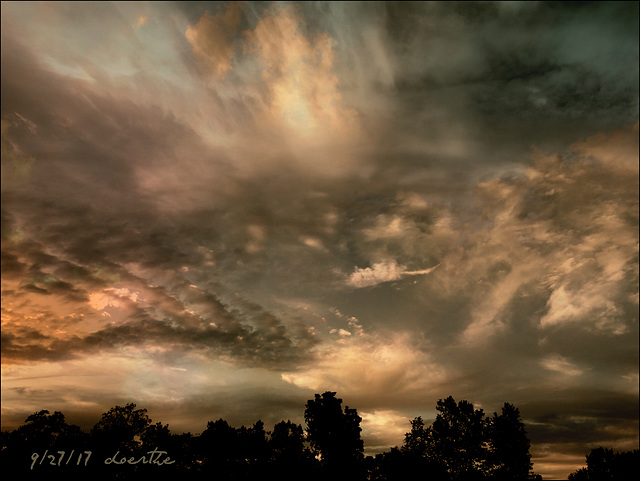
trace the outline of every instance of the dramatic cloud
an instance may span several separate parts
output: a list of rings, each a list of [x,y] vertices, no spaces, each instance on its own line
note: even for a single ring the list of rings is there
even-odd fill
[[[357,288],[371,286],[390,281],[398,280],[406,276],[429,274],[434,268],[416,271],[408,271],[405,266],[400,266],[394,261],[386,263],[375,263],[372,267],[364,268],[356,268],[353,273],[349,276],[348,284]]]
[[[193,46],[194,53],[206,61],[210,66],[216,76],[223,79],[226,72],[233,68],[231,64],[234,56],[232,38],[237,32],[241,18],[241,10],[239,4],[232,4],[225,11],[212,16],[208,12],[204,14],[195,26],[189,26],[186,31],[186,37]]]
[[[370,455],[401,443],[415,415],[432,421],[437,400],[452,395],[492,412],[508,401],[519,406],[531,438],[535,471],[548,478],[563,477],[583,464],[586,452],[600,444],[624,451],[638,446],[638,7],[636,3],[486,2],[471,3],[237,2],[208,7],[199,3],[4,3],[2,7],[2,428],[13,428],[38,409],[62,410],[70,420],[89,428],[112,405],[133,401],[176,430],[201,431],[209,420],[222,417],[237,425],[291,419],[302,424],[305,401],[328,389],[361,413],[365,447]]]

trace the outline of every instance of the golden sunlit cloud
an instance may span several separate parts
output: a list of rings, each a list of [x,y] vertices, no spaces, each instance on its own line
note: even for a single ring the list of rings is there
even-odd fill
[[[149,18],[147,15],[143,15],[139,16],[136,22],[135,26],[139,28],[148,22]]]
[[[394,410],[376,410],[369,412],[366,411],[358,412],[362,418],[362,424],[363,434],[373,441],[368,448],[374,453],[382,449],[386,449],[390,442],[399,445],[403,443],[405,432],[408,432],[410,425],[410,419],[406,416]],[[374,443],[378,440],[378,444]]]
[[[194,52],[219,79],[224,79],[226,73],[233,68],[232,63],[234,55],[234,47],[232,38],[237,34],[241,18],[241,7],[239,3],[232,2],[227,5],[224,11],[220,11],[213,16],[207,12],[202,16],[196,25],[187,27],[185,35],[192,46]]]
[[[439,266],[437,266],[427,269],[411,271],[404,266],[400,265],[396,261],[375,263],[371,267],[363,268],[356,268],[347,280],[347,284],[353,287],[359,288],[372,286],[383,283],[398,280],[408,276],[412,276],[425,275],[430,273]]]
[[[560,355],[553,355],[545,358],[541,361],[541,365],[546,369],[557,373],[563,376],[570,377],[574,377],[583,374],[583,370],[580,369],[574,365],[571,361]]]
[[[572,145],[571,149],[579,155],[585,158],[591,158],[613,170],[628,171],[637,175],[639,167],[638,159],[640,154],[639,151],[639,122],[632,127],[611,132],[602,132]]]
[[[333,40],[326,34],[320,34],[310,41],[302,32],[303,25],[296,8],[283,6],[266,13],[253,30],[245,32],[249,53],[257,56],[264,66],[261,75],[269,90],[269,109],[265,112],[263,121],[269,124],[276,121],[292,135],[313,145],[318,138],[329,139],[340,143],[354,135],[357,128],[357,115],[355,111],[344,106],[343,100],[338,88],[338,78],[333,70],[334,60]]]
[[[385,397],[390,393],[407,395],[431,390],[445,381],[450,374],[444,368],[415,346],[408,334],[398,333],[386,338],[368,335],[352,336],[345,336],[336,331],[339,341],[335,344],[323,346],[317,353],[317,362],[312,366],[297,372],[282,374],[282,379],[287,382],[318,391],[333,389],[352,396],[365,397]]]

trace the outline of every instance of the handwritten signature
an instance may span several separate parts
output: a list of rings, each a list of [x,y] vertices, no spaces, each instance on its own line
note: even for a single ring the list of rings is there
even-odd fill
[[[65,466],[74,461],[76,466],[87,466],[92,455],[92,451],[80,451],[76,454],[75,450],[71,450],[67,457],[67,451],[58,451],[54,454],[50,454],[48,449],[42,454],[35,452],[30,456],[32,461],[30,469],[33,470],[36,465],[42,465],[46,460],[46,464],[53,466]],[[110,464],[121,465],[126,464],[130,465],[143,464],[150,464],[160,466],[174,464],[176,460],[172,460],[167,454],[167,451],[159,450],[157,447],[141,456],[129,456],[121,455],[119,450],[112,456],[105,458],[103,463],[107,465]]]

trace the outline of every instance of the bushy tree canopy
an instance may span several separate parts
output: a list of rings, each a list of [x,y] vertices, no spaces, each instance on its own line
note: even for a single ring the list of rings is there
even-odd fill
[[[307,402],[305,413],[308,439],[313,450],[321,457],[324,468],[333,475],[349,473],[350,479],[354,480],[361,476],[357,472],[363,457],[364,446],[360,434],[361,430],[360,423],[362,419],[357,413],[356,409],[351,409],[347,406],[342,410],[342,399],[336,397],[336,392],[326,392],[321,395],[316,394],[314,399]]]
[[[624,452],[615,452],[611,449],[600,447],[591,450],[586,457],[586,466],[569,475],[569,481],[624,481],[633,479],[637,479],[640,474],[640,451],[636,450]]]
[[[140,443],[141,437],[151,424],[146,409],[136,409],[136,404],[130,403],[123,406],[115,406],[102,415],[101,419],[93,428],[91,432],[92,436],[98,440],[101,444],[109,444],[113,446],[120,444],[127,446],[129,448],[137,447]]]
[[[471,403],[464,401],[456,403],[451,396],[446,399],[438,401],[436,408],[439,412],[431,428],[431,434],[428,445],[428,452],[435,460],[439,462],[456,478],[466,477],[481,470],[481,466],[486,457],[484,414],[482,410],[475,409]]]
[[[488,469],[496,480],[526,480],[531,469],[530,442],[526,435],[525,427],[520,418],[520,411],[514,406],[505,402],[500,415],[494,412],[493,416],[487,420],[487,435],[489,443],[488,452]]]
[[[519,410],[510,404],[505,403],[500,414],[495,413],[487,420],[482,409],[475,409],[473,405],[467,401],[456,402],[451,396],[437,402],[436,409],[438,413],[432,425],[426,428],[421,417],[415,418],[411,424],[411,431],[405,435],[405,440],[401,449],[407,463],[414,463],[417,457],[429,462],[430,469],[436,474],[445,471],[452,480],[482,479],[490,477],[496,480],[526,480],[531,470],[530,444],[521,420]]]

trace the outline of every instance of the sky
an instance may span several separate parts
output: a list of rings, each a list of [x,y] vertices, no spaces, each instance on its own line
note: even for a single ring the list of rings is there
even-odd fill
[[[401,444],[416,415],[431,423],[438,399],[467,400],[490,415],[508,401],[519,408],[530,439],[535,473],[559,479],[581,467],[589,450],[600,445],[622,451],[638,449],[638,300],[638,2],[365,2],[193,2],[2,2],[2,429],[14,429],[36,410],[63,411],[68,421],[89,429],[110,407],[132,402],[175,432],[201,433],[208,421],[223,418],[237,427],[262,419],[268,427],[286,418],[303,425],[304,404],[316,393],[333,391],[361,415],[366,454],[375,454]]]

